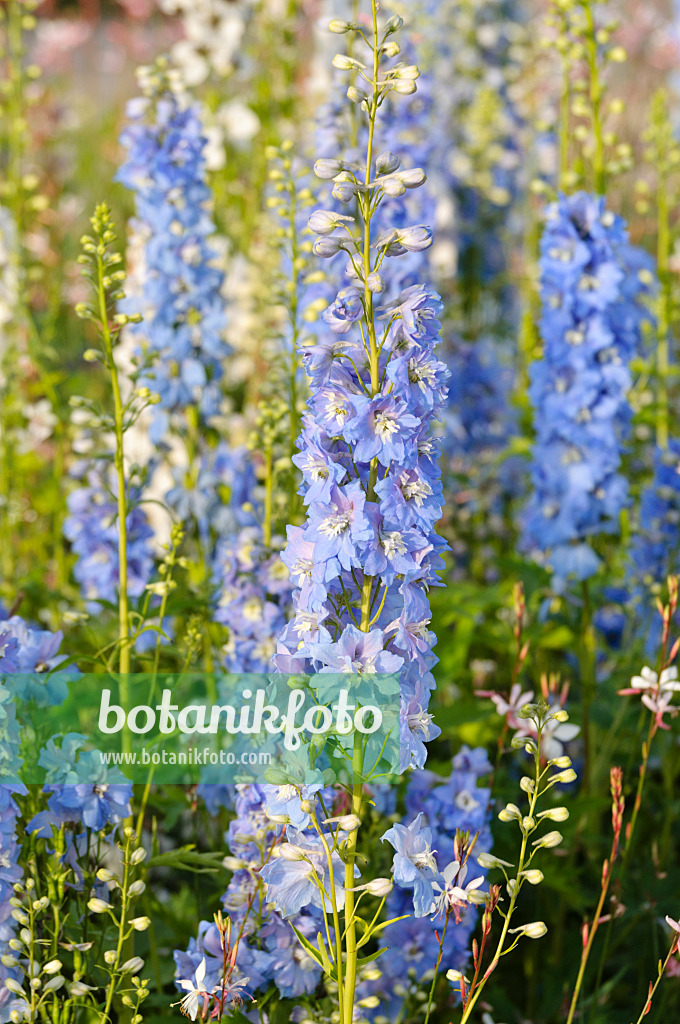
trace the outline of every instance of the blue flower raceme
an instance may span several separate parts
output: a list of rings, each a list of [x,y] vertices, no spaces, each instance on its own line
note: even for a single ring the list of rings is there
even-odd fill
[[[657,448],[654,453],[653,477],[641,494],[637,529],[633,535],[630,553],[629,584],[637,603],[638,632],[646,638],[646,649],[650,652],[658,650],[661,636],[661,621],[655,602],[657,589],[669,576],[677,573],[680,560],[678,525],[680,521],[680,440],[671,438],[666,449]]]
[[[533,365],[530,393],[535,411],[536,438],[532,466],[533,493],[524,520],[524,545],[549,563],[558,583],[573,575],[582,581],[597,572],[600,561],[590,541],[600,533],[617,531],[619,513],[627,503],[627,483],[620,470],[623,437],[631,415],[626,395],[631,383],[630,360],[640,347],[642,326],[648,315],[643,301],[654,283],[648,256],[630,244],[623,221],[605,208],[605,200],[582,193],[562,197],[550,208],[541,244],[541,277],[543,357]]]
[[[204,152],[206,141],[198,112],[169,88],[156,85],[152,74],[147,95],[128,104],[128,124],[120,138],[129,155],[119,172],[118,179],[136,194],[136,229],[143,241],[143,267],[141,293],[124,301],[124,312],[142,314],[145,320],[134,328],[139,344],[139,357],[147,366],[142,382],[160,396],[152,430],[152,440],[161,441],[173,415],[195,406],[204,420],[220,411],[222,362],[229,349],[224,340],[225,319],[221,289],[224,275],[215,265],[215,255],[208,242],[215,229],[207,209],[210,193],[206,183]]]
[[[63,532],[77,558],[73,573],[80,586],[90,612],[95,613],[100,610],[102,601],[112,604],[116,601],[119,578],[118,526],[116,494],[112,489],[115,485],[110,469],[102,462],[97,462],[85,474],[80,486],[73,490],[68,498],[69,514],[64,523]],[[142,496],[138,488],[130,488],[128,499],[132,506],[127,516],[128,591],[131,597],[141,597],[150,579],[155,565],[151,543],[153,532],[143,508],[135,503]]]
[[[437,294],[423,285],[392,286],[385,267],[398,255],[426,250],[433,240],[430,229],[422,225],[389,226],[405,188],[394,186],[399,160],[390,152],[377,157],[375,181],[371,183],[381,222],[372,243],[376,264],[364,278],[356,259],[356,226],[351,215],[318,209],[310,219],[310,227],[320,233],[314,250],[325,258],[345,249],[350,286],[342,288],[323,316],[330,330],[302,350],[312,390],[295,460],[302,472],[307,521],[302,527],[289,528],[288,545],[282,556],[296,585],[294,618],[281,634],[276,664],[280,671],[400,673],[402,697],[402,769],[425,764],[425,742],[438,733],[426,709],[435,682],[430,671],[435,662],[427,589],[436,583],[444,545],[433,529],[441,515],[442,495],[436,444],[429,431],[446,395],[447,368],[433,355],[438,338],[441,303]],[[351,173],[340,160],[318,160],[315,170],[321,179],[336,178],[333,196],[345,203],[343,183],[352,191]],[[410,191],[424,181],[424,173],[402,172]],[[366,340],[373,334],[374,348]]]
[[[387,901],[387,913],[392,919],[415,911],[415,916],[388,926],[381,939],[391,950],[381,962],[383,977],[372,986],[386,1002],[391,1020],[397,1018],[403,1001],[412,986],[415,993],[437,960],[442,929],[441,903],[455,860],[457,832],[478,836],[469,863],[468,879],[486,874],[476,863],[476,856],[490,851],[492,844],[490,827],[491,809],[490,790],[480,782],[492,769],[484,750],[463,748],[454,759],[451,773],[447,779],[427,770],[410,775],[406,796],[407,826],[397,823],[381,837],[395,847],[393,879],[396,884]],[[444,943],[443,962],[449,967],[464,970],[469,956],[470,939],[478,916],[473,900],[455,906],[455,923],[449,923]]]

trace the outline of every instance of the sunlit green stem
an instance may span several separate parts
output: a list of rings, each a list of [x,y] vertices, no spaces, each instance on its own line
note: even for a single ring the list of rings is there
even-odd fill
[[[104,283],[105,270],[99,245],[96,258],[97,278],[97,295],[101,333],[104,349],[106,366],[110,374],[114,405],[114,424],[115,446],[114,463],[117,486],[117,508],[119,575],[118,631],[119,649],[120,695],[123,707],[128,707],[130,659],[127,536],[127,503],[124,452],[124,409],[113,349],[113,340],[108,317],[107,301]],[[123,731],[123,750],[130,750],[130,737],[128,731]]]

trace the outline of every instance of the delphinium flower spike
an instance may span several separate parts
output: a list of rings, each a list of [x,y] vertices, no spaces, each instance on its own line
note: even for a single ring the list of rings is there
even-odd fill
[[[360,48],[334,57],[334,67],[357,74],[357,84],[350,84],[346,96],[363,112],[361,138],[364,152],[360,163],[342,156],[318,159],[314,169],[321,180],[333,181],[332,194],[348,213],[335,208],[313,212],[309,225],[318,234],[313,249],[322,259],[345,253],[349,285],[340,291],[324,317],[330,332],[304,353],[311,393],[300,442],[307,523],[289,529],[289,544],[284,556],[300,589],[295,594],[295,617],[280,638],[276,664],[280,671],[399,673],[402,698],[402,770],[425,763],[425,742],[437,733],[427,709],[434,661],[427,588],[435,582],[443,545],[433,530],[441,514],[442,494],[430,424],[445,395],[446,368],[434,358],[441,306],[437,295],[418,283],[398,292],[391,287],[390,263],[396,256],[426,250],[432,243],[432,230],[424,224],[389,226],[392,202],[423,183],[425,175],[421,168],[402,168],[400,158],[391,152],[377,153],[378,114],[387,96],[408,96],[416,91],[417,66],[395,61],[400,49],[396,36],[403,22],[397,15],[381,26],[376,3],[371,4],[370,30],[340,20],[331,24],[333,32],[356,35],[367,47],[367,64],[359,59]],[[345,1021],[351,1021],[358,958],[353,896],[357,835],[353,830],[344,846],[345,874],[344,893],[347,960],[343,996]],[[351,812],[361,819],[363,796],[359,746],[356,751]],[[380,208],[380,230],[373,224]]]

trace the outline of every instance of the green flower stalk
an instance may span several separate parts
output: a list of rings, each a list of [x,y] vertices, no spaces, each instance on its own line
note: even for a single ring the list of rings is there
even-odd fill
[[[118,655],[121,680],[121,699],[126,707],[131,658],[130,612],[128,594],[127,519],[127,489],[124,444],[125,431],[139,414],[139,401],[151,403],[151,394],[134,395],[127,403],[123,402],[118,370],[113,354],[120,332],[127,323],[141,321],[141,316],[115,313],[115,304],[124,297],[123,285],[126,275],[121,266],[123,257],[115,249],[116,238],[109,208],[106,204],[99,204],[91,220],[93,236],[85,235],[82,239],[83,253],[79,258],[83,276],[89,281],[94,293],[93,305],[82,303],[76,307],[77,316],[94,322],[101,342],[101,356],[96,352],[86,353],[86,358],[101,359],[110,377],[113,400],[113,416],[111,424],[115,440],[114,463],[117,487],[119,579],[118,624]],[[123,740],[124,749],[129,750],[130,738],[126,731]]]
[[[507,910],[502,909],[498,899],[498,887],[490,887],[483,927],[483,939],[485,944],[491,929],[490,915],[496,911],[503,919],[502,930],[493,956],[483,975],[479,949],[473,950],[474,976],[470,982],[461,974],[448,972],[448,979],[459,982],[463,1010],[459,1024],[467,1024],[490,976],[497,966],[501,958],[514,950],[522,937],[537,939],[547,933],[547,926],[540,921],[512,927],[519,897],[524,884],[537,885],[543,880],[543,873],[532,865],[539,850],[554,848],[562,842],[562,834],[555,829],[532,839],[543,823],[564,821],[570,816],[566,807],[555,807],[539,811],[539,801],[555,784],[572,782],[577,777],[566,755],[550,760],[541,768],[541,737],[547,723],[552,721],[563,722],[569,717],[563,709],[552,713],[545,701],[527,705],[520,710],[519,717],[532,720],[536,728],[536,739],[517,735],[511,744],[516,748],[524,748],[533,758],[533,776],[524,776],[519,785],[528,798],[528,809],[525,814],[512,802],[501,810],[498,816],[503,823],[515,822],[520,831],[521,841],[517,867],[491,854],[480,854],[477,860],[481,867],[501,870],[506,880],[506,889],[510,899]]]

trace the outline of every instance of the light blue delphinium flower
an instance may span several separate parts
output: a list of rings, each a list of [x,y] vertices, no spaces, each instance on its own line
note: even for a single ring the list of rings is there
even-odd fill
[[[598,534],[617,531],[620,512],[628,500],[627,482],[620,472],[623,437],[631,415],[626,395],[631,383],[629,361],[640,348],[643,322],[649,317],[643,301],[653,285],[650,257],[629,243],[624,221],[606,209],[605,200],[580,192],[571,196],[562,196],[550,207],[541,244],[541,279],[543,356],[532,368],[531,397],[535,411],[536,438],[531,472],[534,492],[524,515],[524,546],[541,556],[553,570],[558,587],[571,576],[583,581],[596,573],[601,563],[590,542]]]

